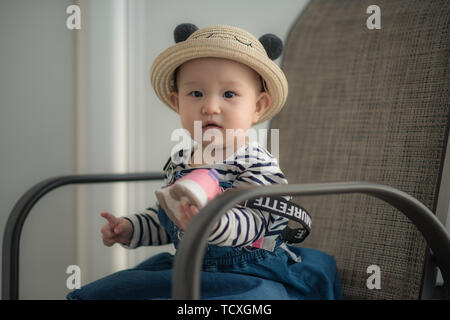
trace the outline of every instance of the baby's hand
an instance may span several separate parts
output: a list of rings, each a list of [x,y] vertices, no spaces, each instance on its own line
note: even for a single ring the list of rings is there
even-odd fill
[[[187,201],[186,201],[179,204],[179,208],[180,216],[178,220],[179,224],[179,228],[180,227],[184,230],[186,230],[191,220],[199,211],[199,210],[196,206],[191,204]]]
[[[131,223],[127,220],[123,218],[118,218],[111,214],[103,211],[100,215],[108,221],[101,229],[103,243],[107,246],[111,246],[116,243],[125,244],[123,245],[128,245],[131,239],[132,235],[132,228]]]

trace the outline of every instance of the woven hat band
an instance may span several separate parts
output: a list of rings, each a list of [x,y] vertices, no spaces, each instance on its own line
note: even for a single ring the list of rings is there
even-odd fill
[[[245,46],[251,49],[259,51],[259,53],[267,56],[266,52],[264,48],[259,41],[254,36],[242,29],[235,27],[223,26],[219,25],[213,27],[202,29],[195,32],[189,37],[187,41],[191,41],[199,39],[219,39],[223,41],[227,41]]]

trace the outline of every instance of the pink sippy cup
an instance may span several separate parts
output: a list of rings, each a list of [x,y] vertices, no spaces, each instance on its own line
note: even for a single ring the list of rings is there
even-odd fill
[[[196,169],[176,181],[175,183],[168,187],[155,191],[155,194],[159,203],[165,211],[169,218],[177,225],[180,214],[178,208],[179,204],[188,202],[194,205],[199,209],[206,205],[212,199],[223,192],[219,185],[218,172],[214,169]]]

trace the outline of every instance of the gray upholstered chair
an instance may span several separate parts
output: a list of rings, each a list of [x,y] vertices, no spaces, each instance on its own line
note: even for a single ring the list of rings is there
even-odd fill
[[[366,26],[367,8],[373,1],[340,1],[312,1],[293,26],[287,41],[283,67],[288,79],[290,92],[286,107],[271,123],[271,128],[280,128],[280,164],[291,183],[312,183],[338,181],[366,181],[392,186],[414,196],[435,213],[442,175],[449,130],[450,96],[449,65],[450,41],[450,3],[446,1],[408,1],[407,5],[402,1],[375,1],[381,11],[381,29],[369,30]],[[428,250],[425,241],[414,224],[398,211],[378,199],[357,195],[341,195],[328,197],[300,198],[295,199],[311,211],[313,219],[313,231],[303,245],[322,249],[336,257],[345,297],[362,299],[385,298],[419,299]],[[380,290],[368,290],[365,284],[369,265],[377,265],[381,268],[382,285]]]
[[[449,174],[450,167],[443,170],[449,130],[449,66],[450,32],[448,27],[450,4],[447,0],[425,1],[376,1],[381,10],[381,29],[369,30],[366,26],[367,8],[373,1],[333,0],[312,0],[293,26],[286,44],[283,67],[289,82],[289,96],[286,106],[271,123],[271,127],[280,129],[280,164],[291,185],[248,189],[242,191],[232,190],[213,200],[196,216],[180,244],[175,262],[174,279],[174,298],[199,298],[200,268],[206,236],[203,230],[208,230],[227,208],[247,198],[271,194],[303,194],[293,200],[309,210],[313,220],[311,235],[300,245],[320,249],[336,257],[344,298],[353,299],[413,299],[433,297],[436,271],[434,260],[439,263],[447,285],[450,279],[450,237],[436,216],[439,192],[444,173]],[[75,176],[50,179],[32,188],[19,200],[10,216],[4,236],[2,293],[4,299],[18,299],[18,265],[20,232],[25,219],[35,202],[47,192],[61,185],[78,183],[161,179],[161,174],[143,175]],[[380,266],[381,289],[370,289],[366,286],[367,268],[372,265]],[[346,183],[349,181],[363,181],[371,183]],[[427,244],[434,250],[432,259]]]

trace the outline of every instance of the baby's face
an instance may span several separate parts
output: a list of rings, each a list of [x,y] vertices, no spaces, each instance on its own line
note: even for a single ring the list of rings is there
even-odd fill
[[[203,135],[209,130],[215,129],[222,133],[223,139],[223,146],[233,143],[257,121],[270,105],[271,100],[269,95],[261,90],[262,86],[259,75],[252,69],[240,63],[226,59],[214,58],[199,58],[184,63],[179,69],[176,80],[178,91],[173,93],[171,97],[172,104],[180,116],[183,128],[187,130],[194,140],[194,121],[200,121]],[[226,136],[226,129],[234,129],[235,134],[233,141],[227,141]],[[212,142],[208,142],[202,141],[196,141],[205,146]]]

